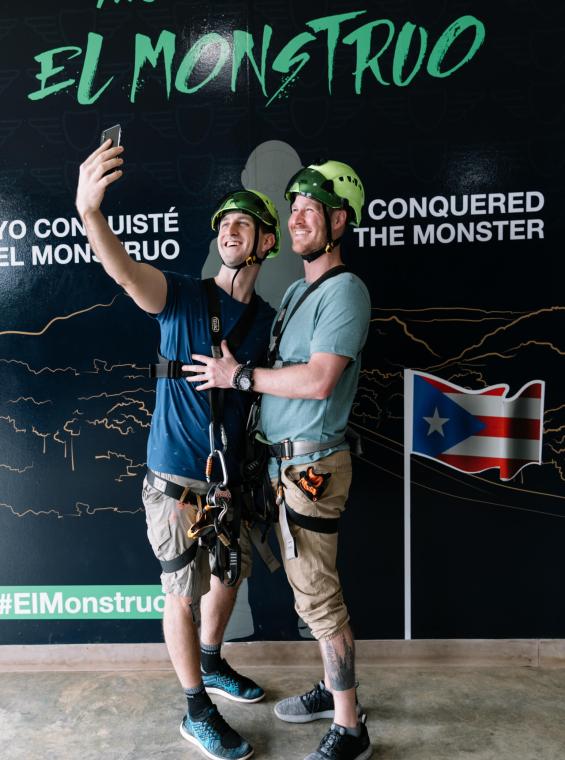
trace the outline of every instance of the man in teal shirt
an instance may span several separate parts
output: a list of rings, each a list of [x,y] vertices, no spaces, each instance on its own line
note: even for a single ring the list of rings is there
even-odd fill
[[[273,329],[270,369],[240,365],[223,346],[223,359],[192,355],[206,366],[192,365],[185,368],[199,373],[189,381],[200,383],[199,390],[215,387],[234,387],[263,394],[259,428],[270,450],[269,470],[279,505],[278,535],[287,575],[294,593],[296,611],[308,625],[320,645],[325,677],[308,693],[286,699],[276,704],[275,715],[286,722],[301,723],[327,717],[335,719],[316,750],[304,760],[366,760],[372,752],[363,714],[359,717],[355,694],[354,641],[336,567],[338,519],[345,506],[351,481],[351,457],[344,434],[359,379],[360,353],[367,336],[371,308],[369,294],[361,280],[343,268],[340,242],[348,223],[359,226],[364,198],[363,184],[352,168],[335,160],[302,168],[289,182],[285,196],[291,201],[291,215],[288,224],[294,252],[304,259],[305,277],[288,289]]]

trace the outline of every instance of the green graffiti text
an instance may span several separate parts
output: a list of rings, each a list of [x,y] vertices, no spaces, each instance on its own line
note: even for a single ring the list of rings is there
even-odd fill
[[[132,53],[133,63],[129,100],[134,103],[143,91],[148,72],[156,73],[164,83],[165,97],[169,99],[173,91],[186,95],[198,92],[217,79],[217,85],[235,92],[242,79],[244,88],[252,86],[249,77],[254,75],[268,106],[275,99],[288,96],[289,88],[304,76],[312,59],[310,46],[324,34],[327,53],[327,90],[332,95],[334,90],[334,59],[340,44],[354,48],[352,71],[354,92],[360,96],[371,80],[382,86],[407,87],[419,74],[441,79],[450,77],[475,56],[485,40],[486,32],[483,22],[469,14],[454,20],[431,44],[429,30],[408,21],[398,28],[390,19],[378,19],[365,23],[341,37],[342,28],[364,14],[365,9],[309,20],[306,25],[312,31],[303,31],[284,43],[278,52],[271,53],[271,45],[275,36],[271,26],[264,25],[259,45],[251,32],[237,29],[229,36],[210,31],[200,37],[187,49],[185,39],[166,29],[161,31],[156,40],[142,33],[135,34]],[[112,84],[113,76],[96,88],[94,84],[103,48],[103,36],[89,32],[85,46],[71,45],[52,49],[34,56],[40,70],[35,75],[40,87],[27,95],[30,100],[39,100],[63,91],[72,92],[75,88],[77,102],[82,105],[94,104]],[[223,71],[231,63],[231,76]],[[77,63],[81,68],[80,77],[76,76]],[[243,67],[247,77],[240,76]],[[458,39],[465,33],[465,40]]]

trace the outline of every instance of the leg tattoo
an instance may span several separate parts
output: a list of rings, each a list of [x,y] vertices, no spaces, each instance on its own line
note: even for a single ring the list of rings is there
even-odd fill
[[[347,631],[339,634],[331,639],[321,641],[321,648],[327,675],[330,682],[327,686],[336,691],[345,691],[355,687],[354,652],[354,642],[351,633],[348,629]]]

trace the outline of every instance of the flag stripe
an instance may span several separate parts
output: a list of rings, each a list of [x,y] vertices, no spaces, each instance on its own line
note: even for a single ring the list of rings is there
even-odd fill
[[[539,382],[535,382],[530,386],[520,392],[520,397],[525,398],[527,397],[541,399],[543,392],[543,385]]]
[[[539,420],[541,416],[541,399],[520,397],[512,401],[506,401],[501,398],[483,395],[454,393],[447,393],[449,398],[471,414],[482,417],[494,417],[517,418]]]
[[[456,387],[447,384],[438,380],[438,379],[420,375],[425,381],[443,393],[449,394],[457,391]],[[471,392],[475,395],[482,396],[488,395],[491,396],[503,396],[507,390],[507,386],[493,386],[477,392]]]
[[[500,475],[501,479],[506,480],[510,479],[523,467],[528,464],[532,464],[532,460],[526,460],[512,459],[501,461],[498,457],[464,456],[456,456],[443,454],[438,456],[439,460],[459,470],[469,473],[476,473],[495,468],[500,468]]]
[[[540,440],[535,440],[508,438],[482,437],[473,435],[441,453],[440,456],[449,455],[493,458],[499,460],[516,459],[534,461],[539,461],[540,455]]]
[[[474,434],[480,436],[532,439],[539,441],[541,429],[540,420],[536,419],[520,419],[505,417],[489,417],[479,416],[478,419],[485,425],[484,429]]]

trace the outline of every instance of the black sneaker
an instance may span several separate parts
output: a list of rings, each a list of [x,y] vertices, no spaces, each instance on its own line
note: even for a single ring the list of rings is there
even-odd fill
[[[322,739],[317,750],[307,756],[304,760],[366,760],[372,756],[372,748],[365,723],[364,722],[366,716],[362,716],[361,723],[361,733],[358,738],[347,733],[345,728],[332,723],[329,730]]]
[[[279,701],[274,708],[275,715],[280,719],[286,722],[299,723],[305,723],[320,719],[334,717],[334,702],[332,693],[326,688],[323,679],[308,692],[302,695],[293,696]],[[357,702],[357,709],[358,715],[362,714],[362,709]]]

